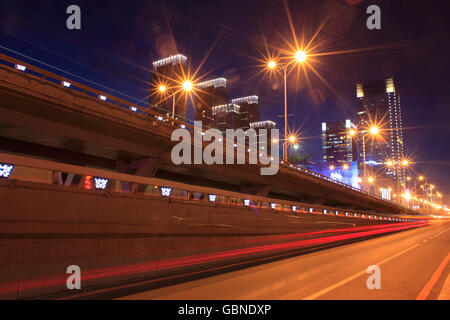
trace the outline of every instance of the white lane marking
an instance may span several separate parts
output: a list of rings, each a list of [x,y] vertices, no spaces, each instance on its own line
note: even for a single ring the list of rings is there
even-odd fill
[[[362,275],[366,274],[366,270],[357,273],[324,289],[304,298],[303,300],[313,300],[320,296],[325,294],[357,278]],[[379,266],[415,248],[421,245],[419,243],[406,249],[394,255],[375,264]]]
[[[436,237],[448,231],[449,229],[450,231],[450,228],[447,228],[447,229],[440,232],[434,235],[434,237]]]

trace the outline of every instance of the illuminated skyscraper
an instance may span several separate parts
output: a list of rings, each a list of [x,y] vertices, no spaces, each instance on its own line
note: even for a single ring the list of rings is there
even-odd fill
[[[173,108],[175,112],[175,117],[184,120],[186,117],[186,101],[185,94],[182,90],[182,84],[187,73],[187,68],[186,63],[188,58],[183,55],[178,54],[153,62],[153,70],[151,74],[151,81],[150,104],[153,111],[156,111],[168,116],[172,116]],[[160,90],[163,86],[164,90]]]
[[[256,130],[258,135],[258,141],[261,141],[266,140],[267,142],[267,148],[271,149],[270,148],[271,144],[271,129],[275,129],[276,125],[276,123],[271,121],[265,120],[267,121],[262,121],[250,123],[249,127]],[[266,132],[264,132],[260,129],[266,129]]]
[[[212,115],[214,120],[213,123],[213,127],[225,133],[226,129],[236,129],[240,128],[240,106],[235,104],[226,104],[212,107]]]
[[[349,164],[352,162],[357,160],[357,148],[355,136],[349,134],[350,130],[356,130],[356,126],[349,120],[342,121],[322,123],[322,133],[323,155],[323,161],[330,165]]]
[[[359,128],[368,128],[375,122],[381,129],[381,137],[370,142],[366,147],[366,164],[379,168],[383,168],[383,171],[394,179],[399,180],[400,184],[405,184],[405,168],[399,165],[390,167],[386,167],[385,163],[390,160],[400,164],[404,157],[404,150],[402,117],[400,101],[400,96],[394,82],[394,78],[389,78],[384,80],[365,83],[358,83],[356,86],[357,92]],[[362,151],[362,146],[359,146],[359,155],[362,162],[363,158]]]
[[[204,128],[212,127],[214,124],[214,118],[212,112],[212,108],[215,106],[219,106],[228,104],[228,90],[226,86],[226,79],[222,78],[219,78],[207,81],[206,81],[196,85],[197,90],[196,93],[196,100],[195,121],[202,121]]]
[[[258,96],[248,96],[246,97],[236,98],[231,101],[232,104],[236,104],[240,106],[240,127],[245,131],[250,128],[250,123],[259,122],[260,114],[259,116],[259,111]]]

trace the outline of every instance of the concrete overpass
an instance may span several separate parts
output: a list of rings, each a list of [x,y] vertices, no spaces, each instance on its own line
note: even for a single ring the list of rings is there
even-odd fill
[[[82,84],[49,72],[4,55],[0,55],[0,59],[3,63],[0,68],[0,151],[104,169],[134,174],[138,176],[152,177],[267,197],[349,209],[402,214],[415,214],[417,213],[392,201],[386,201],[377,196],[364,192],[289,163],[283,163],[277,176],[260,176],[258,165],[189,165],[175,166],[170,160],[170,151],[173,145],[170,141],[170,135],[174,129],[186,124],[176,122],[172,123],[159,120],[158,114],[150,110],[88,87]],[[17,65],[25,67],[25,71],[16,69]]]

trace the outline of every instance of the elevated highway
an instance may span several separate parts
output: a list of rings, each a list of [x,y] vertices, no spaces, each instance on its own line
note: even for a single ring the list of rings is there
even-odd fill
[[[7,56],[0,55],[0,152],[31,156],[61,162],[134,174],[138,176],[153,177],[182,182],[199,186],[219,188],[225,190],[281,199],[349,209],[399,214],[416,214],[416,212],[397,203],[383,200],[379,197],[338,182],[290,163],[282,163],[277,176],[261,176],[259,165],[187,165],[175,166],[170,159],[170,152],[174,144],[169,141],[173,129],[188,125],[176,121],[166,122],[153,111],[88,87],[82,84],[38,68]],[[23,66],[22,70],[17,70],[16,65]]]

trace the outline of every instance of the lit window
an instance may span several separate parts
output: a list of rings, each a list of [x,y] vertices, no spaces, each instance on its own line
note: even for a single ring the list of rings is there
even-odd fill
[[[99,95],[99,99],[103,101],[106,101],[107,99],[107,97],[102,95]]]
[[[5,164],[0,164],[0,177],[3,178],[8,178],[10,175],[14,167],[13,165]]]
[[[217,198],[217,195],[213,194],[210,194],[209,197],[209,201],[211,202],[215,202]]]
[[[275,203],[271,203],[270,205],[272,209],[275,209],[276,208],[276,204]]]
[[[66,81],[62,81],[62,85],[65,87],[70,88],[71,84],[71,83]]]
[[[249,206],[250,204],[250,200],[248,199],[244,199],[244,204],[245,206]]]
[[[17,70],[25,72],[26,70],[26,66],[21,65],[17,64],[16,63],[16,68]]]

